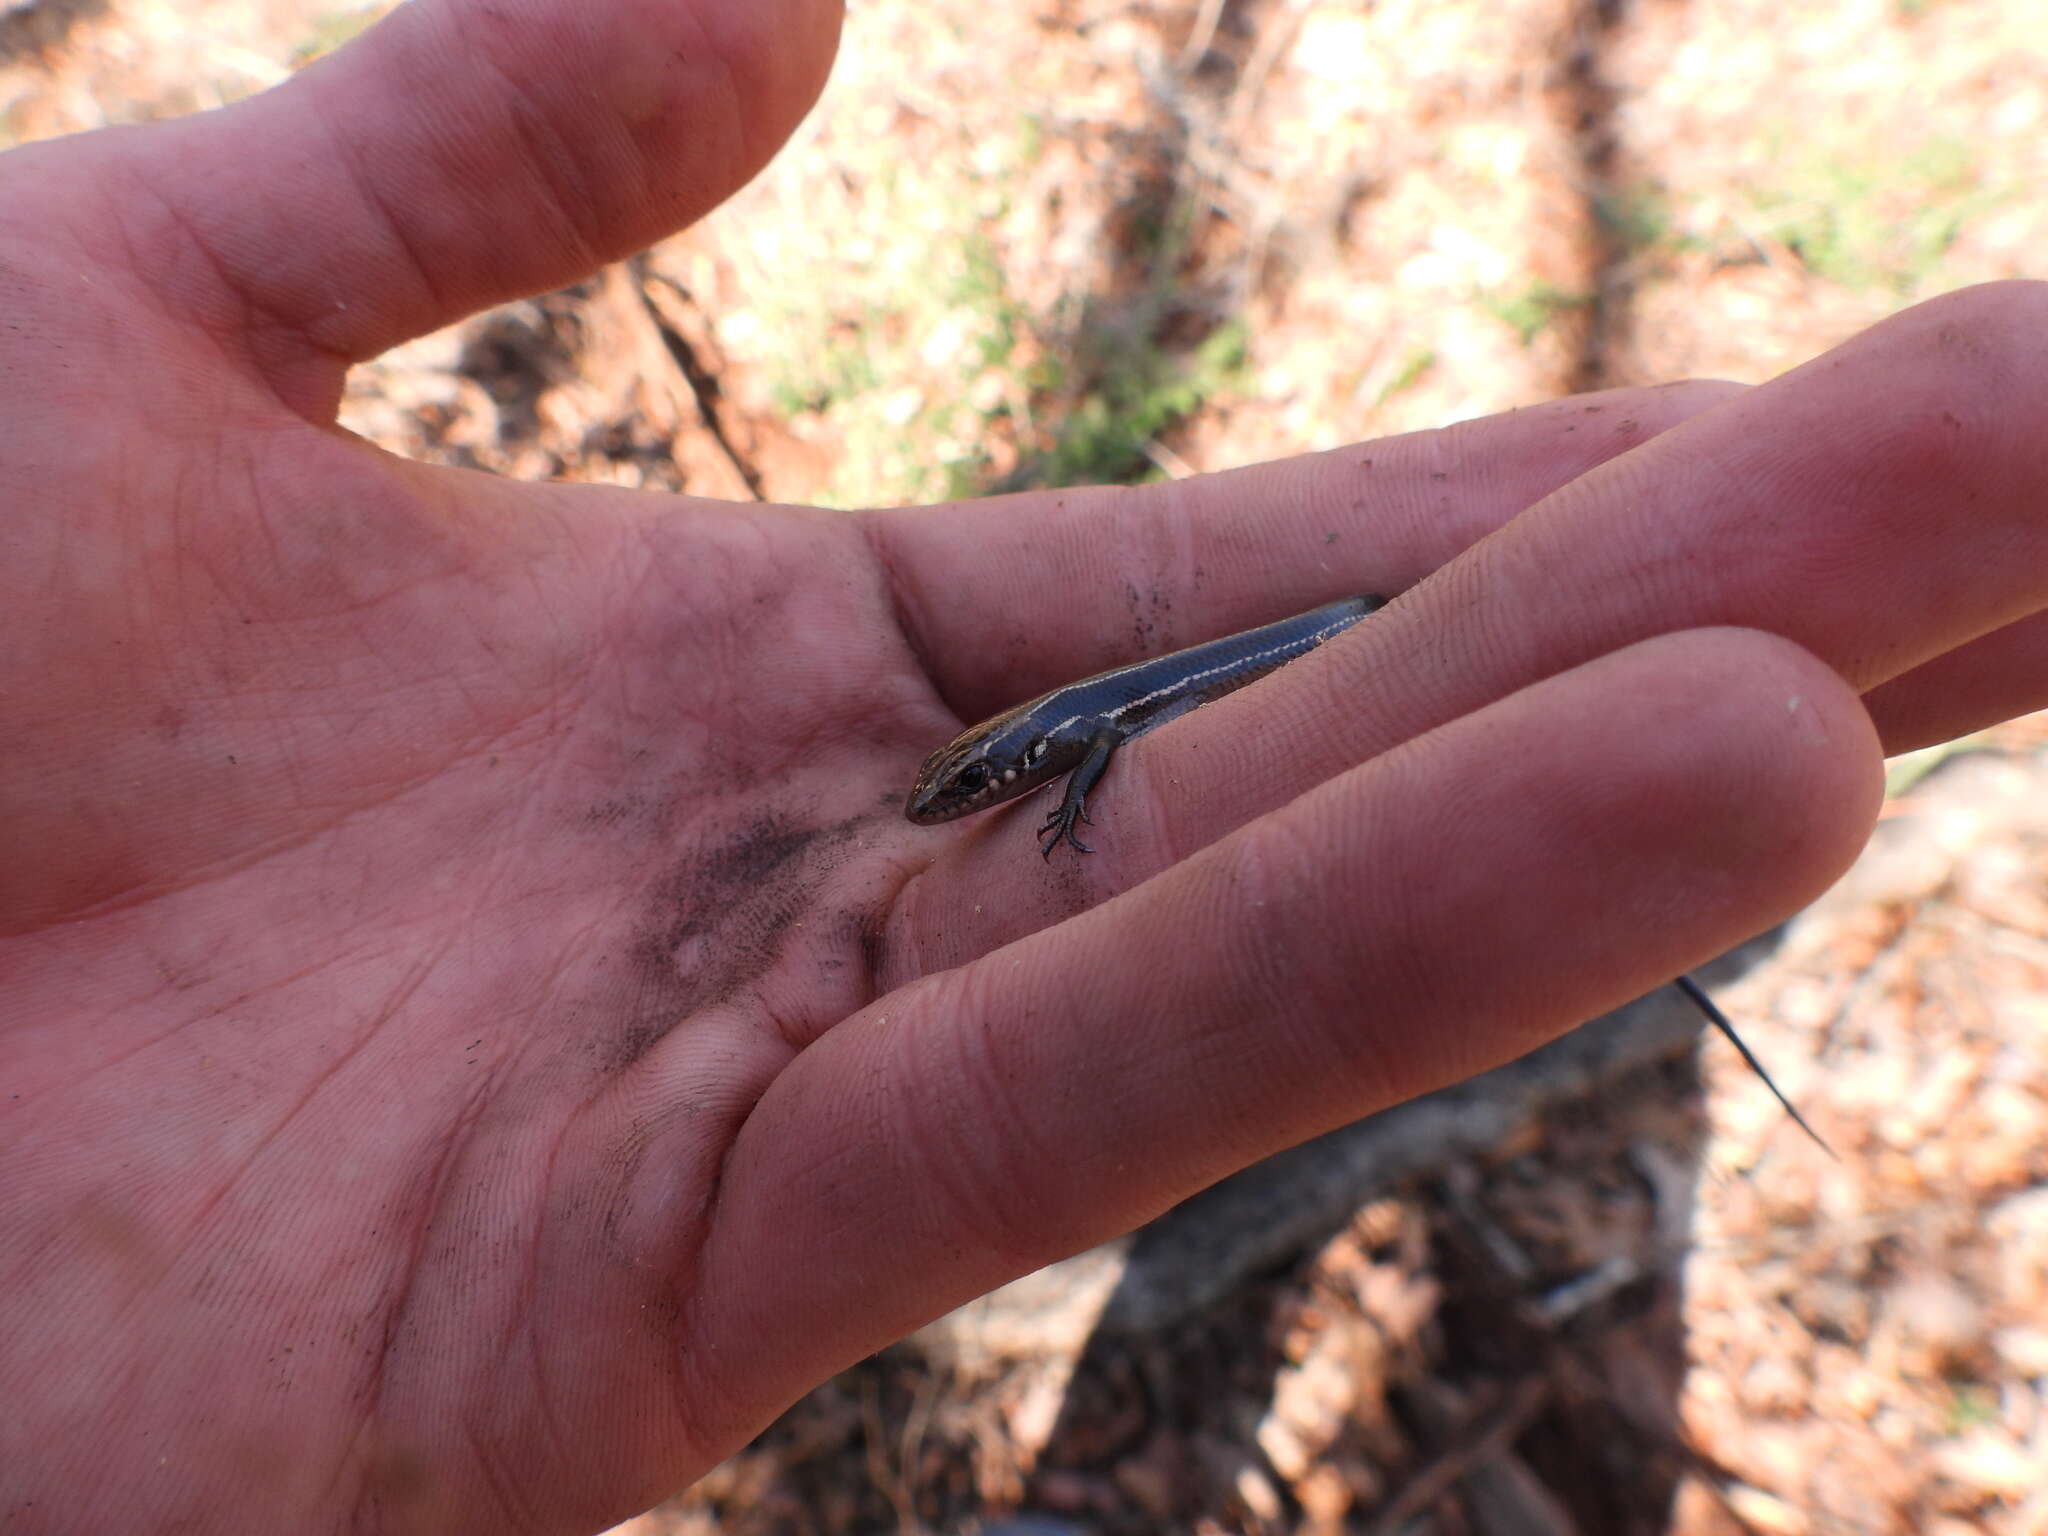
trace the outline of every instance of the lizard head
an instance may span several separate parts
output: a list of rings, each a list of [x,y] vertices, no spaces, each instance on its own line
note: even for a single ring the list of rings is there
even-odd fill
[[[933,824],[949,821],[1024,794],[1062,771],[1046,765],[1048,744],[1028,722],[1022,710],[965,731],[929,757],[920,770],[905,806],[906,818],[917,824]]]

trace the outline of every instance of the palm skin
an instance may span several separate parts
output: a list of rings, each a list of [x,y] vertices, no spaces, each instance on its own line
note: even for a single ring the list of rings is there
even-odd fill
[[[2039,290],[1985,289],[1910,313],[1774,385],[1623,392],[1172,488],[1014,498],[1009,507],[839,515],[498,482],[391,461],[331,425],[348,363],[499,297],[557,284],[693,218],[757,169],[819,89],[837,30],[829,3],[424,1],[273,95],[199,121],[45,145],[0,160],[0,712],[0,1397],[0,1508],[14,1529],[582,1530],[634,1511],[706,1468],[813,1381],[955,1302],[1123,1228],[1253,1157],[1513,1054],[1796,908],[1851,857],[1875,808],[1877,752],[1984,723],[2043,695],[2043,452]],[[909,774],[959,724],[1066,678],[1359,591],[1412,589],[1401,604],[1300,664],[1132,749],[1097,802],[1103,854],[1041,864],[1023,810],[927,830],[900,820]]]

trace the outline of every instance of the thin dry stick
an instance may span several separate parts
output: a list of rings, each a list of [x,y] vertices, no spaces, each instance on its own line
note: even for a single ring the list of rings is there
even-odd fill
[[[1517,1439],[1547,1401],[1551,1389],[1544,1377],[1532,1375],[1519,1381],[1508,1395],[1508,1400],[1484,1422],[1468,1425],[1461,1437],[1402,1487],[1373,1525],[1374,1536],[1394,1536],[1468,1474],[1501,1455]]]

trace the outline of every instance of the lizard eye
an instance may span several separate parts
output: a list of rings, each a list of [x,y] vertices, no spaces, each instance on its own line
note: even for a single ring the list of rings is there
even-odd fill
[[[968,794],[978,793],[988,784],[989,774],[987,767],[979,763],[969,765],[961,770],[955,780],[955,786],[958,791]]]

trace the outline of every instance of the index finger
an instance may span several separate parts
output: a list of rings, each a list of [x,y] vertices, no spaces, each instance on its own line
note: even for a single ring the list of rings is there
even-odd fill
[[[891,580],[903,627],[942,697],[963,720],[977,719],[1039,691],[1141,656],[1159,654],[1350,595],[1400,592],[1562,485],[1729,398],[1740,385],[1700,381],[1583,395],[1446,427],[1157,486],[1047,490],[932,509],[892,509],[861,514]]]

